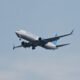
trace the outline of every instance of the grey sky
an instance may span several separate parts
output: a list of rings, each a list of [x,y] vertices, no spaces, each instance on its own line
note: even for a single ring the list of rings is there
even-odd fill
[[[78,0],[0,0],[0,80],[80,80],[80,57],[79,59],[80,53],[80,47],[79,43],[80,39],[80,1]],[[70,43],[72,44],[70,46],[64,47],[54,51],[51,50],[51,51],[43,49],[39,47],[38,46],[34,52],[31,48],[29,49],[22,49],[24,48],[16,49],[14,52],[12,49],[13,45],[19,45],[20,43],[20,42],[16,36],[15,33],[16,29],[17,31],[19,29],[24,29],[33,33],[34,34],[38,35],[41,37],[45,38],[54,36],[57,32],[58,34],[59,35],[64,34],[70,32],[73,28],[74,30],[74,34],[71,36],[61,39],[58,42],[58,44],[71,42]]]

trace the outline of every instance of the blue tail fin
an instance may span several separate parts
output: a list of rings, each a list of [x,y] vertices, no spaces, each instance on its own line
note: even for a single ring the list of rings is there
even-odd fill
[[[53,41],[53,44],[56,45],[57,45],[57,40]],[[58,36],[56,32],[55,38],[56,37]]]

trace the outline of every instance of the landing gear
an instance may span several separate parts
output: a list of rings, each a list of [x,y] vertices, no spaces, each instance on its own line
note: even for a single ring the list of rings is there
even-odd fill
[[[36,47],[32,47],[32,50],[36,49],[34,48]]]
[[[21,41],[21,38],[18,39]]]

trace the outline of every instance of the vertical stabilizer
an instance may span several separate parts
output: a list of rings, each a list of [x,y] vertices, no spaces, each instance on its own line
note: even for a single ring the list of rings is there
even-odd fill
[[[52,42],[54,43],[52,44],[57,45],[57,40],[56,40]],[[55,37],[58,37],[58,34],[56,33]]]

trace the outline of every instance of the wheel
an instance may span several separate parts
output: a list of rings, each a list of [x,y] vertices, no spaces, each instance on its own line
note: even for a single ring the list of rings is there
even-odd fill
[[[32,47],[33,51],[35,48],[36,47]]]
[[[18,39],[21,40],[21,38]]]

